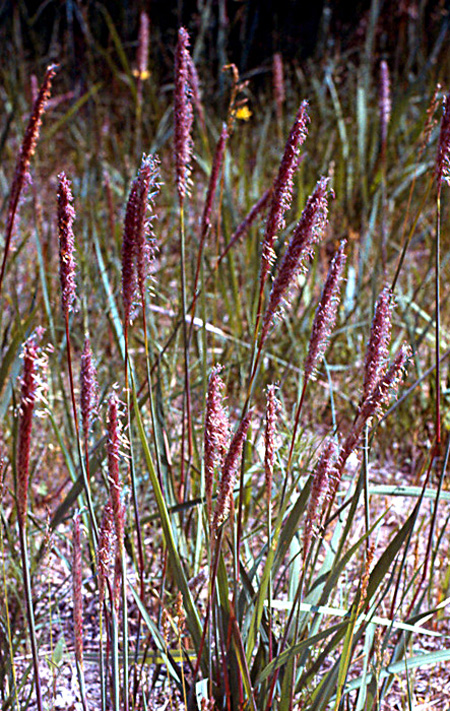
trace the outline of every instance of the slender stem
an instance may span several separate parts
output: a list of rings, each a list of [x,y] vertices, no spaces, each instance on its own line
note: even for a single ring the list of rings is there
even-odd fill
[[[293,431],[289,453],[288,460],[286,468],[287,472],[286,473],[290,471],[290,470],[297,433],[300,417],[303,406],[306,390],[308,382],[308,378],[305,378],[303,385],[300,400],[297,407],[296,412]],[[286,483],[287,476],[286,475],[285,480]]]
[[[370,539],[369,535],[370,523],[369,494],[369,464],[368,459],[369,437],[369,426],[366,422],[364,429],[363,464],[364,490],[364,508],[366,540],[366,554],[368,553],[370,546]]]
[[[81,699],[83,711],[88,711],[88,706],[86,696],[86,691],[84,673],[82,665],[79,660],[76,659],[76,667]]]
[[[31,584],[30,569],[28,558],[25,526],[19,516],[19,534],[23,575],[25,592],[28,623],[30,635],[35,682],[36,699],[38,711],[43,711],[40,674],[34,615]]]
[[[149,350],[147,326],[145,292],[141,290],[141,300],[143,316],[144,341],[145,345],[147,385],[148,389],[152,423],[153,439],[156,456],[157,473],[162,491],[164,491],[162,477],[161,460],[157,432],[157,422],[151,380]],[[139,684],[138,667],[138,662],[140,642],[140,632],[142,617],[139,609],[137,625],[134,675],[133,690],[133,703],[135,706]],[[144,603],[145,597],[144,560],[143,552],[142,539],[139,521],[138,546],[139,550],[140,580],[140,598]],[[128,354],[128,347],[126,347]]]
[[[81,443],[81,439],[75,394],[73,372],[71,354],[71,348],[69,328],[69,315],[67,310],[65,313],[65,327],[67,347],[67,357],[69,376],[70,390],[72,406],[76,435],[79,460],[86,497],[94,542],[95,547],[97,547],[99,538],[97,524],[93,507],[90,489],[84,459]]]
[[[113,599],[111,594],[112,605],[111,603],[112,642],[112,663],[113,709],[115,711],[119,711],[120,705],[120,676],[119,653],[119,647],[118,624],[117,615]]]
[[[191,409],[190,389],[189,346],[187,323],[186,279],[185,229],[184,210],[183,201],[180,204],[180,248],[181,270],[181,291],[183,319],[184,371],[185,386],[183,404],[183,430],[181,446],[181,459],[180,482],[179,490],[178,494],[180,502],[184,500],[186,489],[186,478],[184,466],[184,455],[185,435],[184,424],[187,423],[188,453],[189,462],[191,461],[193,449],[192,434]]]
[[[104,658],[103,635],[103,613],[100,607],[99,616],[99,642],[100,664],[100,676],[101,698],[101,710],[106,711],[106,684],[105,673]]]
[[[131,404],[130,381],[133,386],[133,376],[129,357],[128,340],[128,328],[125,328],[125,387],[127,395],[127,410],[130,454],[130,472],[133,506],[136,525],[136,532],[138,551],[138,556],[139,572],[142,585],[145,566],[144,565],[144,559],[141,528],[137,496],[137,489],[134,462],[133,449],[131,433],[131,412],[132,408]]]
[[[213,600],[215,593],[215,588],[217,576],[220,555],[223,537],[224,526],[222,526],[219,533],[215,548],[215,554],[213,567],[210,579],[210,588],[207,602],[207,606],[205,614],[205,618],[202,635],[198,650],[196,662],[192,678],[191,687],[187,708],[190,708],[193,701],[193,697],[192,695],[195,689],[196,680],[199,670],[207,632],[210,627],[211,613]]]
[[[12,204],[9,209],[7,228],[4,243],[4,250],[0,273],[0,296],[1,296],[4,277],[6,268],[6,264],[9,252],[16,214],[20,196],[20,191],[16,191]]]
[[[398,261],[391,287],[392,292],[394,292],[408,247],[415,232],[416,227],[424,206],[429,195],[433,182],[431,178],[425,191],[421,202],[416,214],[410,231],[406,239],[404,239],[406,228],[406,223],[409,205],[408,202],[407,212],[404,223],[402,234],[403,247]],[[411,201],[411,193],[409,199]]]
[[[124,711],[129,711],[129,664],[128,641],[128,616],[127,593],[127,574],[125,548],[122,543],[121,559],[122,571],[122,620],[123,628],[122,632],[123,646],[123,691]]]
[[[3,593],[5,616],[8,642],[9,656],[11,667],[12,684],[14,691],[15,708],[19,709],[17,685],[12,639],[10,617],[8,598],[7,580],[6,575],[5,558],[3,532],[3,528],[0,522],[0,549],[2,560]],[[2,483],[0,479],[0,489],[1,489]],[[1,472],[0,478],[4,475]]]
[[[435,348],[435,354],[436,368],[435,372],[436,394],[436,420],[435,424],[436,430],[436,437],[437,457],[439,454],[441,439],[441,418],[440,411],[441,395],[440,372],[440,242],[441,220],[441,187],[439,186],[437,194],[436,238],[435,267],[435,299],[436,303]]]
[[[134,453],[132,441],[131,420],[131,403],[130,380],[133,386],[133,376],[129,357],[128,334],[128,323],[126,323],[124,331],[125,345],[125,387],[127,399],[127,410],[130,456],[129,462],[130,468],[131,490],[136,532],[138,560],[138,570],[140,586],[140,597],[144,602],[145,594],[145,567],[141,527],[137,494],[137,487],[134,462]],[[123,548],[122,553],[122,582],[123,604],[123,627],[124,649],[124,672],[125,710],[128,711],[128,679],[129,675],[128,668],[128,622],[126,598],[126,565],[125,552]],[[134,701],[137,694],[137,670],[141,624],[141,612],[138,610],[134,672],[133,697]]]

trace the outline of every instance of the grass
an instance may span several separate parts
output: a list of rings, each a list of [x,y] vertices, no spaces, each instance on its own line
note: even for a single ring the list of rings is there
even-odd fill
[[[3,69],[1,94],[14,115],[4,121],[1,151],[3,245],[0,390],[1,434],[1,525],[0,694],[2,709],[53,708],[63,685],[63,662],[74,657],[83,708],[152,709],[162,684],[171,707],[266,710],[379,709],[397,694],[406,709],[414,707],[416,672],[448,660],[447,639],[449,497],[445,477],[449,448],[447,366],[448,237],[445,175],[435,176],[450,150],[440,109],[444,93],[426,61],[406,80],[400,71],[392,72],[380,119],[378,73],[369,23],[366,41],[357,58],[332,56],[300,69],[286,66],[286,99],[268,83],[256,96],[232,66],[227,73],[229,106],[219,111],[203,98],[204,116],[195,109],[192,130],[186,120],[186,83],[192,84],[189,49],[180,44],[176,82],[177,162],[173,152],[173,86],[160,95],[156,58],[150,82],[143,68],[133,74],[133,59],[108,15],[109,49],[93,43],[80,96],[66,95],[71,80],[62,57],[31,160],[32,185],[15,170],[31,105],[13,67]],[[254,205],[273,184],[272,194],[238,241],[226,248]],[[74,197],[57,211],[64,171]],[[94,68],[100,55],[109,67],[100,78]],[[307,98],[310,123],[299,105]],[[74,605],[74,620],[60,617]],[[73,228],[67,204],[74,206]]]

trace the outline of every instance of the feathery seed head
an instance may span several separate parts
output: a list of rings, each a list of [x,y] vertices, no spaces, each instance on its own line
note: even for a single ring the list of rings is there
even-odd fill
[[[212,167],[202,219],[201,232],[201,240],[204,240],[208,231],[211,226],[211,217],[213,202],[223,162],[225,150],[226,142],[228,138],[228,132],[226,124],[224,122],[215,152]]]
[[[316,467],[310,493],[305,523],[303,546],[303,557],[306,558],[310,545],[314,526],[319,518],[319,525],[324,506],[326,504],[329,491],[335,477],[335,472],[338,449],[336,442],[332,439],[329,439],[324,448]]]
[[[81,409],[83,430],[85,439],[87,440],[93,417],[96,414],[98,405],[98,385],[95,368],[92,357],[92,352],[89,339],[86,335],[81,360]]]
[[[225,521],[230,510],[231,503],[235,481],[243,446],[251,420],[252,411],[249,411],[239,425],[229,447],[222,469],[221,478],[219,484],[218,496],[213,521],[213,529],[217,532],[218,527]]]
[[[325,353],[329,338],[335,325],[339,301],[339,295],[343,272],[346,260],[346,256],[344,251],[346,242],[342,241],[339,249],[334,256],[330,266],[326,282],[322,294],[321,299],[316,311],[312,329],[308,353],[305,365],[304,374],[304,379],[307,380],[314,375],[314,373]]]
[[[263,243],[260,282],[264,286],[274,256],[273,249],[274,241],[285,225],[284,214],[290,206],[292,197],[294,176],[297,169],[299,157],[299,150],[307,135],[307,125],[309,118],[307,111],[308,103],[303,101],[299,109],[286,144],[283,156],[274,185],[271,204],[267,220]]]
[[[379,295],[375,309],[375,313],[372,322],[371,332],[365,358],[362,404],[371,395],[379,380],[383,376],[386,371],[387,365],[389,358],[389,345],[391,337],[392,323],[393,297],[390,289],[387,285]]]
[[[35,403],[39,396],[39,392],[42,387],[42,383],[39,372],[40,356],[40,350],[36,342],[36,338],[40,338],[42,331],[40,328],[36,333],[29,337],[24,346],[23,353],[23,364],[17,445],[17,503],[18,515],[21,525],[25,527],[27,509],[30,462],[31,438],[32,420]]]
[[[43,83],[34,101],[33,108],[22,142],[14,173],[8,205],[4,244],[4,253],[0,271],[0,292],[2,287],[10,244],[12,238],[17,210],[22,191],[29,178],[29,166],[37,144],[42,119],[50,94],[52,80],[58,65],[51,65],[47,69]]]
[[[174,150],[176,167],[177,187],[180,203],[183,203],[188,187],[193,144],[191,133],[193,120],[192,99],[192,91],[190,76],[189,35],[185,28],[181,27],[178,32],[178,39],[175,56],[175,85],[174,108]]]
[[[275,451],[275,436],[277,413],[280,407],[280,403],[275,396],[276,386],[272,384],[267,387],[266,413],[265,424],[265,456],[264,461],[266,494],[269,506],[271,501]]]
[[[109,400],[108,415],[108,436],[107,447],[108,475],[116,536],[116,545],[120,551],[123,543],[124,525],[124,509],[122,499],[122,485],[120,480],[119,469],[120,448],[123,441],[119,416],[119,402],[116,393],[113,392]]]
[[[262,328],[261,341],[265,340],[274,317],[294,278],[298,273],[305,269],[305,262],[312,256],[315,243],[321,238],[327,221],[328,207],[328,178],[321,178],[318,182],[313,194],[309,197],[286,251],[272,286],[268,304],[264,315]]]
[[[381,375],[370,394],[363,402],[361,406],[353,426],[346,438],[340,451],[337,468],[336,487],[341,476],[347,459],[357,446],[361,436],[364,426],[376,415],[380,416],[384,407],[388,404],[391,396],[396,393],[403,378],[408,360],[411,358],[412,352],[411,348],[408,344],[404,343],[401,347],[388,370]]]
[[[104,599],[105,589],[105,584],[107,579],[112,558],[115,538],[113,510],[110,497],[105,507],[99,533],[99,540],[97,552],[98,574],[99,600],[101,605]]]
[[[438,189],[440,191],[443,180],[449,184],[450,184],[450,91],[444,99],[443,106],[443,112],[438,143],[438,148],[436,160],[435,172]]]
[[[192,101],[194,105],[202,126],[205,130],[205,118],[201,95],[200,82],[197,70],[194,62],[190,54],[188,52],[188,70],[189,82],[192,94]]]
[[[11,206],[11,201],[17,199],[24,183],[27,179],[31,159],[34,154],[39,136],[40,128],[42,121],[42,117],[47,105],[51,90],[52,80],[56,73],[58,66],[52,63],[47,69],[42,85],[38,91],[36,82],[33,107],[23,139],[15,171],[10,199],[10,208]]]
[[[73,229],[73,223],[76,216],[73,204],[73,199],[70,182],[63,171],[58,177],[59,183],[57,196],[58,204],[59,255],[60,259],[60,275],[62,306],[63,312],[66,318],[73,307],[76,297],[75,270],[76,266],[75,257],[75,243]]]
[[[419,155],[421,156],[429,141],[432,132],[436,125],[437,121],[435,116],[439,103],[439,99],[442,87],[439,83],[437,83],[434,90],[431,100],[426,113],[426,119],[423,131],[423,138],[421,144]]]
[[[212,497],[214,482],[214,475],[216,467],[222,466],[230,436],[230,426],[227,412],[224,403],[223,395],[225,388],[225,384],[219,374],[222,370],[222,366],[215,366],[212,370],[208,384],[205,422],[204,447],[205,485],[207,507],[209,520],[211,520],[212,512]]]
[[[371,395],[362,406],[360,416],[365,422],[378,412],[379,414],[385,406],[389,403],[391,396],[396,394],[399,386],[404,376],[407,363],[412,355],[412,349],[408,344],[403,343],[387,372],[380,377]]]
[[[122,252],[122,295],[124,307],[124,316],[125,324],[128,325],[133,314],[133,305],[137,288],[139,289],[140,299],[144,301],[145,286],[150,266],[155,256],[155,242],[152,227],[153,216],[151,210],[160,186],[158,181],[159,173],[159,162],[158,157],[144,154],[138,174],[133,182],[127,204],[124,225]]]

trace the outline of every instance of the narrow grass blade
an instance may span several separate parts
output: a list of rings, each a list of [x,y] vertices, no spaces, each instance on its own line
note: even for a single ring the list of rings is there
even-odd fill
[[[183,601],[186,612],[186,621],[195,645],[199,647],[202,635],[202,627],[187,581],[180,558],[174,536],[169,514],[159,482],[147,441],[138,403],[135,387],[133,382],[132,387],[132,397],[139,438],[147,466],[159,513],[165,542],[168,552],[171,571],[176,585],[183,595]]]

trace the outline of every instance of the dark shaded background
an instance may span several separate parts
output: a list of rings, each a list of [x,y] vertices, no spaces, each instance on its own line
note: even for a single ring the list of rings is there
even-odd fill
[[[449,25],[448,2],[444,0],[358,0],[313,1],[293,0],[160,0],[141,1],[125,0],[106,0],[102,2],[66,0],[3,0],[0,6],[0,52],[4,62],[19,52],[27,60],[60,58],[62,54],[75,70],[81,70],[86,52],[93,38],[104,46],[112,41],[106,18],[106,9],[131,57],[135,52],[140,10],[148,11],[152,27],[152,54],[158,57],[158,63],[171,68],[176,29],[182,23],[188,28],[197,47],[197,62],[207,62],[215,72],[226,62],[235,62],[242,73],[253,70],[268,61],[274,51],[281,51],[286,58],[302,60],[316,53],[320,56],[326,52],[348,51],[363,44],[371,12],[378,11],[376,26],[378,52],[393,55],[411,51],[412,41],[427,56]]]

